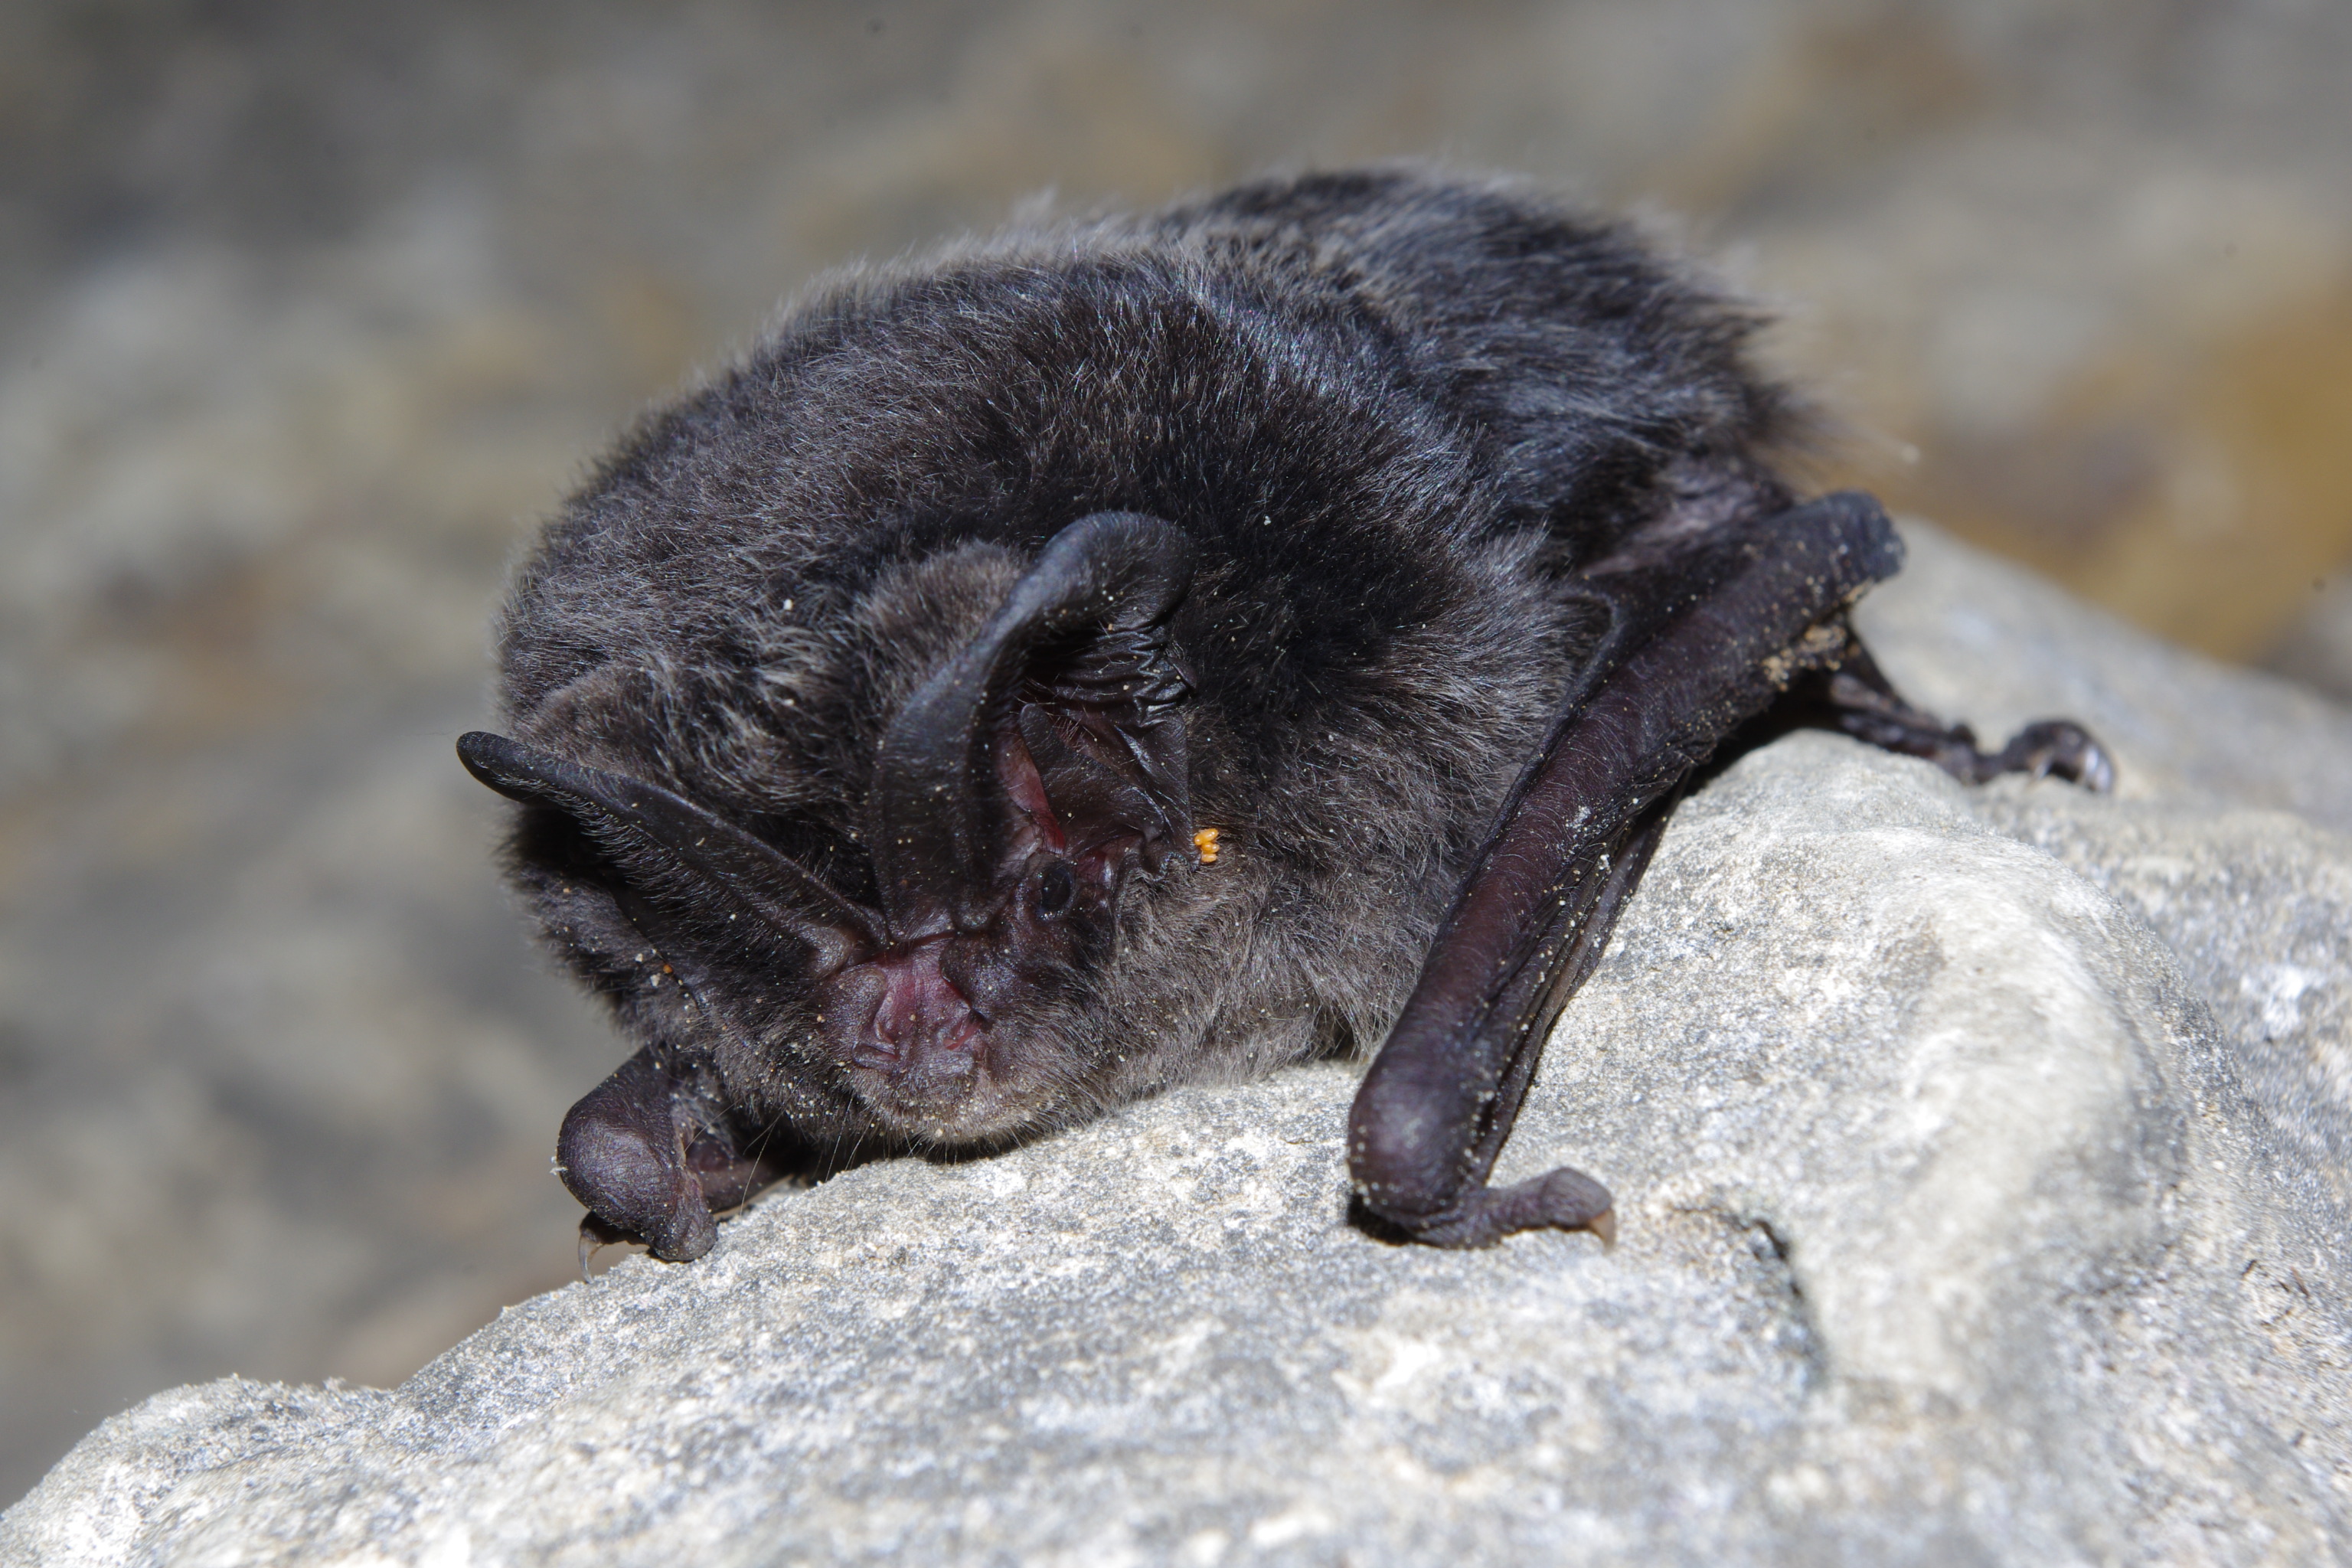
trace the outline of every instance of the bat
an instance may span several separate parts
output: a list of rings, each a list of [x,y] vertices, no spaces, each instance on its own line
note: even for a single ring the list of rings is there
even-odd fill
[[[592,1243],[627,1236],[672,1261],[702,1256],[721,1214],[766,1182],[891,1153],[984,1154],[1179,1082],[1240,1077],[1307,1058],[1373,1054],[1346,1131],[1359,1221],[1400,1239],[1472,1247],[1536,1226],[1614,1231],[1610,1193],[1573,1168],[1504,1189],[1486,1183],[1560,1008],[1592,967],[1692,773],[1718,751],[1795,725],[1826,726],[1978,781],[2014,770],[2108,787],[2112,763],[2079,725],[2035,723],[1995,752],[1899,698],[1852,630],[1847,606],[1900,565],[1900,542],[1867,495],[1801,499],[1780,470],[1808,433],[1803,405],[1749,363],[1757,316],[1621,226],[1561,210],[1516,184],[1382,168],[1263,181],[1156,212],[1018,228],[823,285],[740,363],[635,429],[551,522],[517,574],[499,625],[502,734],[467,733],[457,750],[473,776],[519,805],[505,864],[549,944],[639,1048],[566,1116],[556,1157]]]

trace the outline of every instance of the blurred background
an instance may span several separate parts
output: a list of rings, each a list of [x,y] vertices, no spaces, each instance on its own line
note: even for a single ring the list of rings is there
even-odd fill
[[[455,734],[487,719],[485,626],[507,563],[618,425],[724,357],[816,269],[999,219],[1023,197],[1146,203],[1266,169],[1414,154],[1532,173],[1593,204],[1641,212],[1780,312],[1770,353],[1843,422],[1834,473],[2036,566],[2125,617],[2210,653],[2343,684],[2352,657],[2352,5],[2311,0],[1581,0],[708,4],[8,2],[0,8],[0,1502],[12,1500],[93,1423],[162,1386],[226,1374],[393,1384],[509,1303],[572,1278],[574,1207],[546,1170],[561,1112],[626,1053],[523,943],[488,859],[499,813],[450,756]]]

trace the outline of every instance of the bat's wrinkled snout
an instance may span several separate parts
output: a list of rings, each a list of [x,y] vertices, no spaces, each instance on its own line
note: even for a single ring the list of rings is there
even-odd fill
[[[990,1026],[943,967],[949,942],[933,940],[895,947],[869,963],[856,965],[827,984],[821,1005],[824,1031],[861,1100],[905,1131],[933,1138],[954,1138],[985,1131],[994,1101]]]

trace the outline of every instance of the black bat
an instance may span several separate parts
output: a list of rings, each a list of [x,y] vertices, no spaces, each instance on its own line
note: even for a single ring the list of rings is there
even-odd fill
[[[767,1179],[895,1152],[986,1152],[1169,1085],[1381,1046],[1349,1118],[1349,1167],[1369,1223],[1423,1242],[1467,1247],[1535,1226],[1612,1230],[1608,1192],[1573,1169],[1504,1190],[1485,1184],[1557,1014],[1595,961],[1685,781],[1728,737],[1824,724],[1977,779],[2023,769],[2105,786],[2110,763],[2078,726],[2038,723],[1995,754],[1895,697],[1847,624],[1845,608],[1901,552],[1876,503],[1852,492],[1801,503],[1773,465],[1805,426],[1796,402],[1747,363],[1756,318],[1614,226],[1565,214],[1514,186],[1387,169],[1263,182],[1153,214],[1013,231],[910,265],[853,273],[803,305],[740,365],[641,426],[551,524],[517,578],[500,626],[504,737],[471,732],[457,748],[475,776],[520,805],[508,863],[551,943],[642,1048],[568,1114],[558,1157],[590,1238],[633,1236],[669,1260],[707,1251],[714,1217]]]

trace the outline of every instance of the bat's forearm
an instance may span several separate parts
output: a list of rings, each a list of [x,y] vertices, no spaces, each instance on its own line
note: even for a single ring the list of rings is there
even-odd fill
[[[1531,1225],[1588,1225],[1608,1210],[1605,1192],[1549,1177],[1562,1207],[1535,1192],[1491,1193],[1484,1184],[1551,1019],[1591,965],[1663,824],[1659,805],[1726,736],[1769,705],[1799,669],[1843,649],[1847,635],[1832,622],[1854,594],[1898,567],[1901,547],[1874,500],[1843,493],[1745,526],[1738,561],[1716,587],[1635,646],[1602,645],[1610,667],[1563,717],[1543,755],[1523,778],[1433,946],[1419,983],[1367,1078],[1351,1113],[1349,1151],[1354,1184],[1369,1209],[1423,1239],[1474,1245]],[[1627,605],[1619,624],[1653,624],[1652,605]]]

